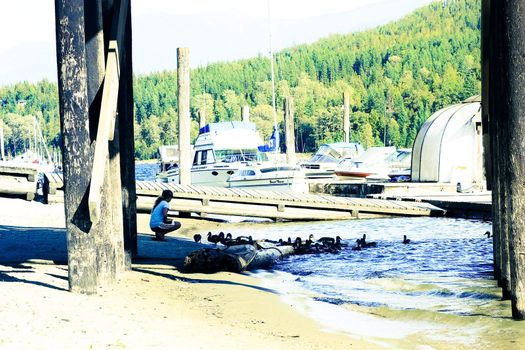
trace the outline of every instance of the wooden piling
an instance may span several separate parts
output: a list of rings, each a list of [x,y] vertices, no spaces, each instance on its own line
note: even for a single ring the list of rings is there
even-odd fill
[[[502,266],[501,255],[501,237],[500,224],[501,220],[500,215],[501,208],[500,203],[500,190],[497,175],[493,168],[496,160],[495,155],[496,136],[495,121],[496,115],[494,112],[494,76],[490,73],[496,67],[492,67],[497,57],[494,53],[493,37],[495,33],[494,28],[495,25],[493,12],[491,9],[492,0],[483,0],[482,5],[481,26],[482,78],[482,116],[483,136],[484,158],[484,166],[488,189],[492,191],[492,212],[493,254],[494,276],[501,287],[501,270]]]
[[[92,150],[90,137],[87,86],[87,74],[85,44],[84,15],[84,0],[55,0],[58,79],[61,129],[64,145],[63,149],[65,193],[65,210],[68,250],[69,282],[69,289],[73,291],[91,294],[96,292],[97,282],[97,271],[95,265],[97,257],[94,234],[92,234],[87,199],[87,193],[90,177],[86,170],[92,167]]]
[[[344,142],[350,142],[350,116],[349,118],[350,110],[350,95],[349,91],[345,91],[343,94],[343,99],[344,103],[343,107],[344,111],[343,116],[343,126],[344,138]]]
[[[250,116],[250,109],[248,105],[244,105],[242,108],[242,121],[245,122],[249,122]]]
[[[119,102],[118,106],[119,112],[118,118],[119,122],[120,159],[122,192],[122,204],[123,220],[125,267],[130,270],[132,260],[137,254],[137,216],[135,168],[134,125],[133,77],[132,60],[132,28],[130,3],[128,3],[127,19],[125,29],[125,36],[123,48],[120,53],[123,57],[121,68],[121,77],[119,89]]]
[[[502,298],[506,300],[510,299],[511,276],[510,271],[509,232],[509,224],[511,209],[509,205],[508,160],[509,151],[508,142],[508,107],[505,101],[508,87],[504,77],[506,70],[503,57],[505,49],[503,42],[505,33],[502,6],[491,6],[492,49],[490,69],[492,73],[489,77],[491,85],[490,92],[489,111],[494,131],[492,137],[494,144],[492,158],[497,199],[495,204],[497,224],[493,227],[497,229],[495,241],[499,240],[499,249],[501,265],[499,284],[502,289]]]
[[[183,185],[191,185],[191,166],[190,123],[190,78],[189,55],[189,48],[177,48],[177,74],[178,96],[178,107],[179,131],[179,183]]]
[[[286,153],[286,159],[288,164],[296,164],[295,144],[294,123],[294,108],[293,101],[292,97],[286,97],[284,100],[284,117],[285,121]]]
[[[512,314],[514,319],[525,320],[525,200],[525,187],[524,183],[525,173],[525,69],[523,57],[525,50],[525,9],[519,0],[505,0],[501,5],[502,15],[501,19],[505,22],[502,26],[502,74],[501,79],[503,83],[502,96],[502,105],[507,106],[506,144],[506,152],[504,157],[507,161],[508,176],[506,180],[508,186],[509,222],[508,220],[511,296]]]

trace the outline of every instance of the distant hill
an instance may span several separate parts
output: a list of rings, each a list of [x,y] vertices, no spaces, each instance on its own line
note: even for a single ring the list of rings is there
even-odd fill
[[[352,139],[368,146],[385,143],[410,148],[420,126],[437,109],[478,93],[480,89],[480,0],[449,0],[445,7],[442,2],[436,2],[413,13],[400,20],[374,29],[347,35],[332,35],[310,45],[300,45],[277,52],[275,56],[277,77],[277,107],[280,112],[284,96],[293,96],[295,103],[297,145],[298,151],[314,151],[320,143],[342,140],[342,94],[346,89],[351,92]],[[217,63],[192,70],[192,117],[195,124],[193,132],[196,136],[198,110],[205,110],[209,121],[240,119],[241,106],[247,103],[251,108],[251,119],[256,122],[264,136],[268,137],[273,123],[271,100],[270,62],[266,55],[228,63]],[[176,74],[170,70],[153,74],[137,76],[134,87],[136,111],[136,151],[139,158],[153,157],[159,144],[176,142]],[[0,116],[10,113],[39,114],[53,126],[53,130],[46,130],[48,139],[58,143],[56,132],[57,109],[49,106],[51,84],[44,82],[35,86],[23,85],[0,89],[0,102],[4,101]],[[28,100],[23,112],[16,104],[17,99]],[[282,111],[277,117],[282,123]]]

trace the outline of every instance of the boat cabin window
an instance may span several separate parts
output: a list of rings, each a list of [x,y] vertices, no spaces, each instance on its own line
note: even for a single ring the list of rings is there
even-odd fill
[[[262,161],[267,161],[268,159],[267,155],[261,152],[256,149],[229,149],[225,150],[215,150],[216,162],[224,162],[228,163],[237,162],[242,162],[255,161],[253,162]]]
[[[261,173],[266,173],[280,171],[299,171],[301,170],[297,167],[291,166],[280,166],[278,167],[274,167],[262,168],[260,169]]]
[[[242,176],[255,176],[256,174],[254,170],[241,170],[239,175]]]
[[[212,151],[207,150],[203,150],[201,151],[197,151],[194,156],[193,165],[201,165],[210,164],[215,162],[214,156]]]

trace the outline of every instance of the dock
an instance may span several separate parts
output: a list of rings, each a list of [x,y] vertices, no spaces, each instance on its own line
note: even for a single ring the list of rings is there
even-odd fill
[[[171,210],[181,213],[196,213],[204,217],[210,214],[270,218],[276,220],[338,220],[384,216],[444,216],[445,211],[428,203],[416,202],[411,203],[391,200],[341,197],[319,194],[302,194],[280,191],[254,190],[199,186],[186,186],[175,184],[160,183],[149,181],[137,181],[137,210],[150,211],[154,201],[161,191],[167,189],[173,191],[174,197],[170,203]]]
[[[28,165],[21,165],[9,162],[0,162],[0,193],[5,196],[18,196],[30,201],[34,199],[37,187],[38,172],[36,166]]]
[[[234,189],[194,185],[186,186],[170,183],[160,183],[152,181],[136,181],[137,201],[137,210],[143,212],[150,212],[155,200],[163,190],[168,189],[174,192],[174,197],[170,203],[171,214],[188,215],[195,213],[202,217],[210,215],[224,215],[266,218],[277,220],[338,220],[384,216],[444,216],[445,211],[431,204],[418,202],[411,203],[391,200],[342,197],[337,197],[325,194],[302,194],[280,191],[273,191],[246,189]],[[47,172],[44,176],[44,194],[48,202],[59,202],[63,196],[63,184],[61,175]]]

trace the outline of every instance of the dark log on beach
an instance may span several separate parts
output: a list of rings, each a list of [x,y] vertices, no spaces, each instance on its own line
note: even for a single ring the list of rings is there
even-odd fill
[[[209,273],[221,271],[239,272],[251,270],[267,268],[280,259],[293,253],[294,249],[290,246],[277,246],[269,244],[259,243],[252,245],[239,245],[231,246],[226,248],[214,249],[207,248],[196,251],[186,257],[184,263],[184,269],[190,272],[204,272]]]

